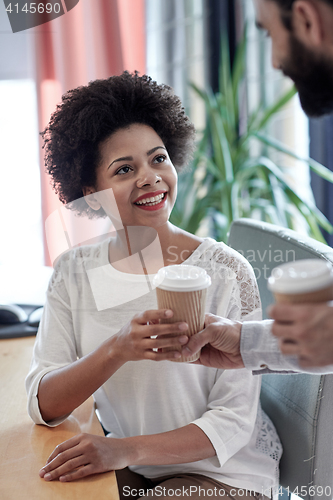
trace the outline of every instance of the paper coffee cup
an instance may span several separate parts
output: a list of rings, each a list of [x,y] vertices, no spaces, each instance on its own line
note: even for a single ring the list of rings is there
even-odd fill
[[[160,320],[164,323],[186,322],[188,325],[188,330],[184,332],[180,332],[179,335],[186,335],[189,337],[202,330],[204,326],[205,312],[207,289],[211,283],[211,279],[204,269],[194,266],[182,265],[166,266],[160,269],[154,279],[154,286],[156,286],[156,290],[158,305],[159,309],[171,309],[174,313],[172,318]],[[184,362],[192,362],[200,358],[200,352],[192,356],[179,358],[173,361]],[[163,348],[164,352],[174,350],[176,348]],[[179,346],[179,352],[183,348]],[[174,336],[173,333],[167,336]]]
[[[305,259],[287,263],[273,269],[272,274],[268,281],[268,288],[274,295],[276,302],[281,303],[315,303],[333,300],[333,268],[330,262],[319,259]]]

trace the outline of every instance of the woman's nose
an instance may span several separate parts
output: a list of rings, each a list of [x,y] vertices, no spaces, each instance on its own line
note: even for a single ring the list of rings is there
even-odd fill
[[[144,169],[146,170],[142,171],[136,183],[138,188],[141,188],[145,186],[151,186],[161,182],[162,179],[160,175],[157,174],[157,173],[150,169]]]

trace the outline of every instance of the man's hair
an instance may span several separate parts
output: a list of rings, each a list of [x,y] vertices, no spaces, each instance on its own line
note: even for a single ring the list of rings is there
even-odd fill
[[[291,15],[292,6],[295,0],[271,0],[273,1],[279,5],[281,10],[281,18],[284,25],[288,30],[292,30],[292,26]],[[329,4],[333,9],[333,0],[319,0]]]
[[[139,76],[137,72],[133,74],[126,72],[119,76],[113,76],[105,80],[97,80],[63,94],[62,101],[52,115],[49,123],[41,134],[44,140],[46,170],[52,178],[52,184],[61,202],[68,204],[80,215],[85,213],[90,217],[105,216],[104,210],[93,211],[84,200],[74,202],[83,197],[82,187],[96,186],[96,170],[101,161],[100,148],[101,143],[117,131],[128,127],[132,124],[144,124],[150,126],[161,138],[175,167],[179,170],[188,163],[194,150],[195,132],[194,126],[186,115],[180,100],[167,85],[159,85],[147,75]]]

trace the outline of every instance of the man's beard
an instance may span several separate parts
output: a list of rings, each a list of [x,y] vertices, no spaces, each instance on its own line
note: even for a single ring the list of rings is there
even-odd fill
[[[302,108],[308,116],[316,117],[333,112],[333,61],[322,55],[320,56],[316,54],[301,43],[291,33],[290,40],[290,59],[284,62],[281,68],[284,74],[293,80],[298,91]]]

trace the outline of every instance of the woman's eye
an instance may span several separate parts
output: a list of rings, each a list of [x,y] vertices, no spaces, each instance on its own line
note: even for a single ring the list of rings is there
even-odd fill
[[[166,156],[164,155],[159,155],[155,157],[153,161],[156,163],[161,163],[166,160]]]
[[[116,175],[121,174],[119,175],[127,174],[131,169],[131,167],[127,165],[122,167],[116,172]]]

